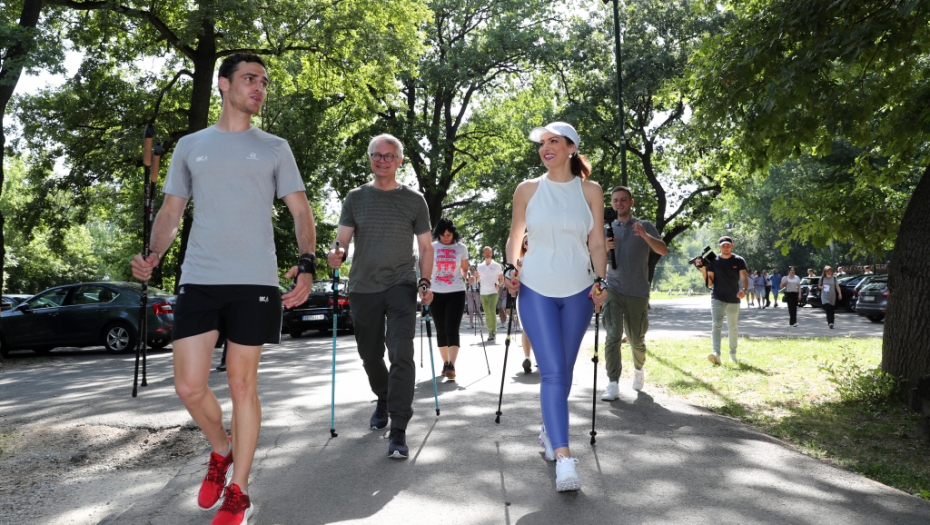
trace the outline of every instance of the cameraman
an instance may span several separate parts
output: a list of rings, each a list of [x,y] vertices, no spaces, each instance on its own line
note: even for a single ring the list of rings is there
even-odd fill
[[[704,260],[699,259],[695,263],[704,276],[707,286],[712,288],[712,342],[713,352],[706,357],[715,365],[720,365],[720,340],[724,314],[727,318],[729,341],[729,353],[731,362],[737,362],[736,354],[738,341],[737,323],[740,309],[740,300],[745,296],[745,290],[748,286],[747,267],[744,259],[732,253],[733,241],[729,236],[723,236],[717,241],[721,254],[711,261],[709,267],[705,267]]]
[[[613,237],[607,239],[607,248],[615,255],[616,269],[609,263],[607,270],[608,296],[604,306],[604,326],[607,332],[605,350],[606,366],[609,382],[601,400],[615,400],[619,395],[618,381],[622,370],[621,343],[625,328],[634,358],[633,390],[641,391],[644,385],[644,366],[646,349],[644,337],[648,327],[648,308],[650,289],[648,278],[648,263],[650,249],[661,255],[666,255],[668,250],[665,242],[661,240],[655,226],[650,222],[632,217],[632,207],[634,203],[630,188],[618,185],[611,192],[611,208],[616,211],[616,219],[607,224],[613,232]]]

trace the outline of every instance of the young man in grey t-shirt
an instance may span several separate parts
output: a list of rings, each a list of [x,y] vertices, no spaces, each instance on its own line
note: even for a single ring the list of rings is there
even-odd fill
[[[652,223],[631,216],[634,202],[630,188],[618,185],[611,191],[611,206],[617,213],[618,218],[611,225],[615,237],[607,240],[607,248],[614,251],[616,269],[609,264],[607,270],[608,298],[604,306],[604,326],[607,332],[605,346],[606,369],[609,381],[601,399],[611,401],[619,396],[618,382],[622,370],[621,343],[625,329],[632,349],[634,361],[633,388],[639,392],[644,386],[644,367],[646,353],[645,336],[648,326],[648,309],[650,290],[648,275],[648,261],[650,250],[662,255],[669,253],[667,247]]]
[[[376,409],[369,422],[372,429],[383,429],[391,421],[389,457],[403,459],[408,456],[405,431],[413,412],[412,405],[415,384],[414,339],[417,312],[416,297],[419,284],[422,304],[427,307],[432,300],[430,286],[433,264],[433,251],[428,207],[422,195],[396,181],[396,172],[403,160],[403,145],[396,137],[385,134],[374,137],[369,143],[368,152],[375,180],[349,192],[343,204],[336,237],[340,249],[329,251],[328,262],[333,269],[341,267],[351,238],[355,237],[355,249],[349,277],[348,292],[358,351],[369,379],[370,387],[377,397]],[[413,241],[415,237],[419,251],[420,278],[417,282]],[[384,362],[385,345],[391,365],[389,371]]]
[[[281,327],[281,306],[293,307],[305,302],[310,292],[314,267],[315,229],[313,216],[294,157],[286,141],[251,126],[251,117],[259,112],[266,95],[268,76],[261,57],[235,53],[224,60],[218,72],[223,108],[216,125],[183,137],[175,148],[163,192],[167,195],[153,225],[150,256],[136,255],[131,264],[135,278],[148,280],[176,237],[183,212],[191,196],[196,203],[194,222],[183,264],[174,316],[173,347],[175,389],[192,417],[207,437],[212,447],[208,471],[198,494],[198,506],[203,510],[219,509],[211,524],[246,523],[253,510],[248,490],[249,474],[260,430],[261,410],[257,392],[258,365],[264,342],[279,343]],[[285,277],[297,277],[293,291],[280,295],[272,220],[274,194],[284,200],[294,218],[300,254],[298,266],[292,267]],[[208,385],[213,350],[222,326],[228,342],[227,371],[232,410],[231,438],[226,435],[221,407]],[[235,459],[235,466],[228,486],[227,477]]]

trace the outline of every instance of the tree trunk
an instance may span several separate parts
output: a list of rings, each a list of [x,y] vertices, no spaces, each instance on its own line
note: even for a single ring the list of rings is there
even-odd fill
[[[902,219],[892,257],[889,273],[889,293],[883,341],[882,370],[896,377],[903,377],[906,381],[905,388],[913,387],[919,377],[930,374],[930,326],[927,322],[930,317],[930,276],[927,271],[930,254],[930,166],[928,166],[914,192]]]
[[[2,190],[5,177],[4,169],[5,153],[5,128],[4,121],[6,109],[15,89],[22,71],[23,61],[30,51],[30,47],[20,42],[9,49],[0,66],[0,196],[2,196]],[[37,24],[42,8],[42,0],[24,0],[19,22],[19,26],[23,28],[35,28]],[[4,291],[5,245],[5,238],[3,232],[5,220],[0,211],[0,291]]]
[[[214,25],[208,17],[203,23],[194,60],[194,66],[191,102],[188,113],[188,134],[203,130],[209,126],[209,113],[213,86],[212,82],[217,60],[217,48],[216,43],[217,35]],[[182,268],[194,219],[190,201],[184,212],[181,229],[181,235],[177,266],[175,270],[175,292],[177,292],[182,275]]]

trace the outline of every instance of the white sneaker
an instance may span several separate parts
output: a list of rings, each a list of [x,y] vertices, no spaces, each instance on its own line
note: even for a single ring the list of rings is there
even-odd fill
[[[546,460],[551,461],[555,461],[555,455],[553,451],[552,445],[544,425],[543,424],[539,438],[539,444],[545,449],[544,456]]]
[[[617,399],[619,396],[619,391],[618,382],[612,382],[614,381],[608,383],[607,387],[602,395],[601,399],[607,401],[611,401]]]
[[[556,468],[556,489],[558,492],[580,490],[581,488],[581,482],[576,470],[575,466],[578,462],[578,458],[567,457],[559,453]]]
[[[734,353],[730,353],[729,356],[730,361],[734,363],[738,363],[737,355]]]
[[[639,391],[643,390],[644,384],[644,370],[640,369],[638,370],[634,369],[634,375],[633,382],[632,386],[634,390]]]
[[[713,364],[716,365],[720,365],[721,363],[719,356],[712,352],[707,355],[707,359]]]

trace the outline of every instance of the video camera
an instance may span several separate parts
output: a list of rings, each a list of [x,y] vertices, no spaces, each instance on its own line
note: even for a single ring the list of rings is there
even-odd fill
[[[710,246],[706,246],[703,251],[700,255],[692,258],[688,262],[688,264],[697,266],[696,263],[700,260],[702,267],[709,268],[712,263],[717,257],[715,253],[712,250]]]
[[[616,237],[612,228],[612,224],[618,217],[617,212],[611,207],[606,207],[604,210],[604,226],[606,238],[610,239]],[[617,270],[616,262],[615,249],[611,249],[608,254],[610,263],[612,269]]]

